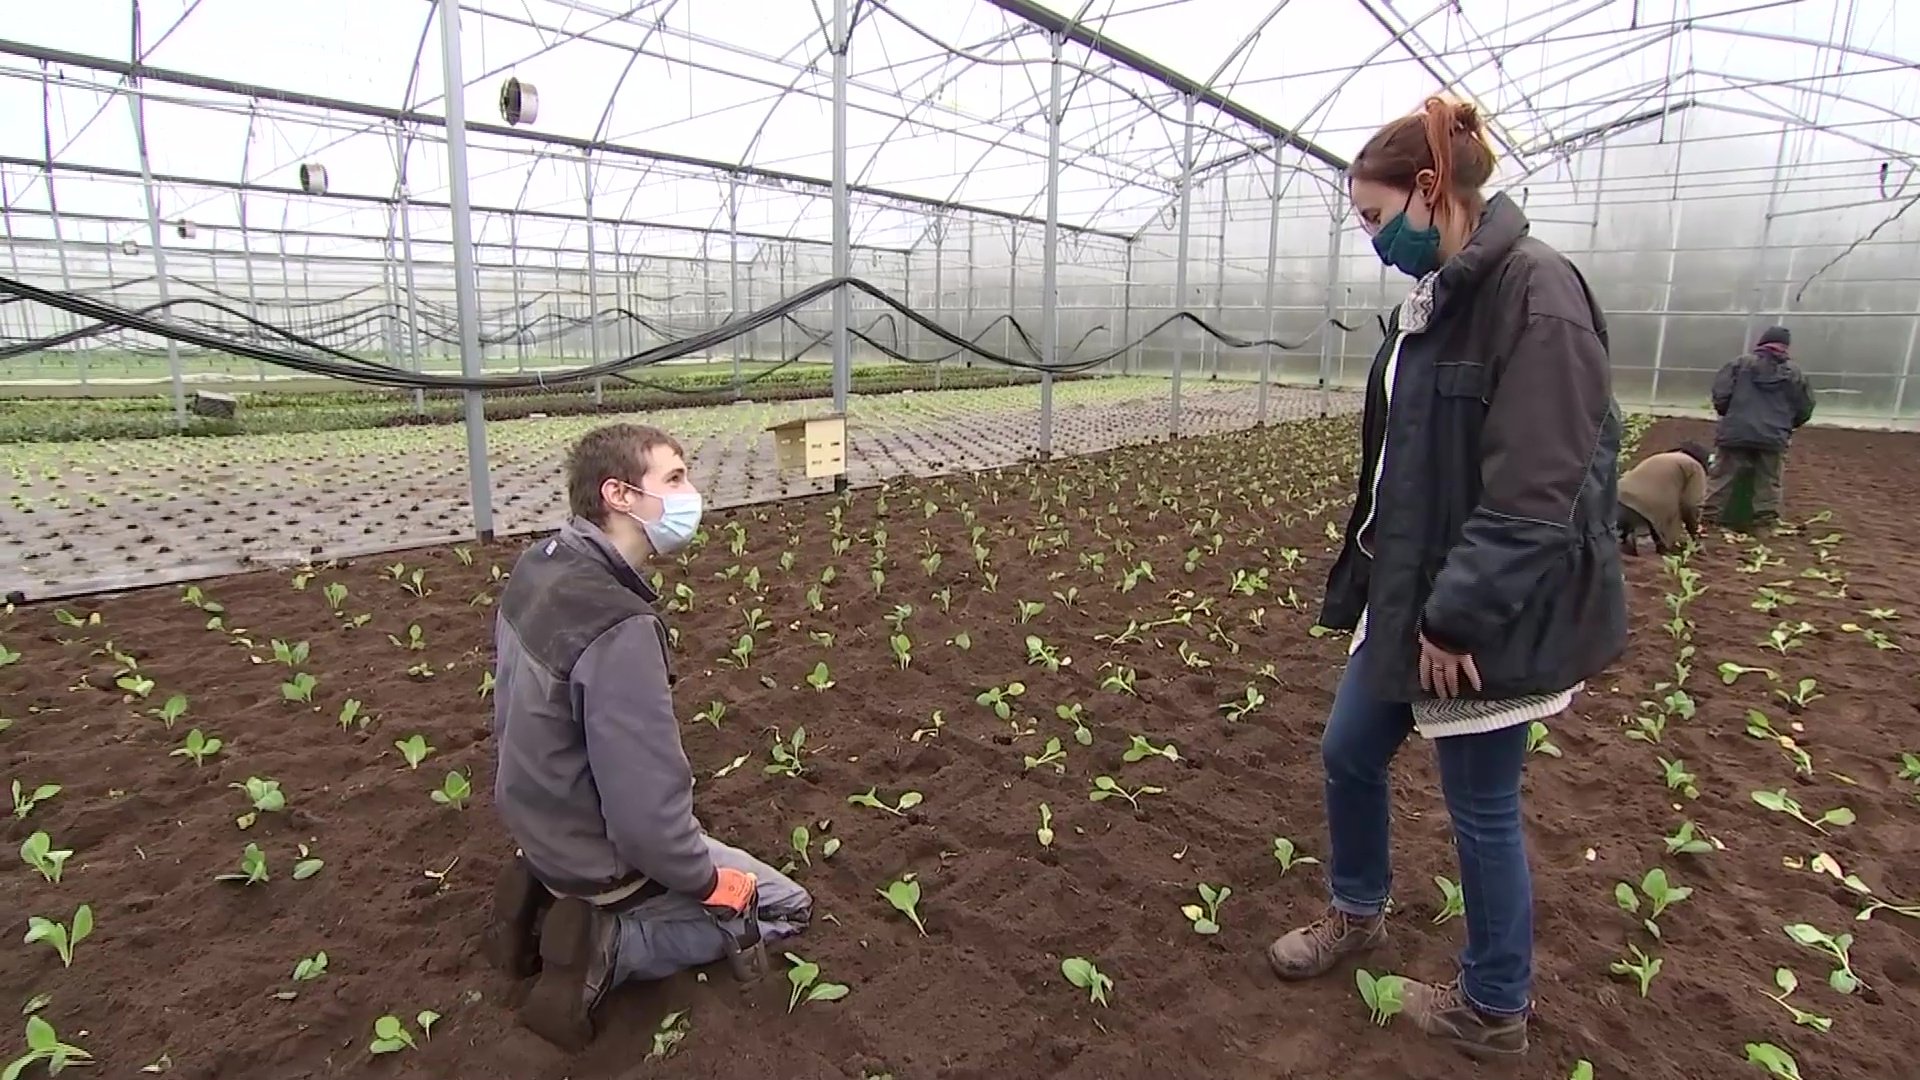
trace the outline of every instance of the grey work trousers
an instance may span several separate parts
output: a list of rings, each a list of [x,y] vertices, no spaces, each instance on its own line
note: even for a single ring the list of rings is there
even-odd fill
[[[695,897],[670,893],[650,898],[620,913],[620,936],[614,982],[651,981],[720,960],[727,954],[728,935]],[[800,934],[810,922],[812,898],[806,890],[784,874],[743,851],[708,837],[704,838],[716,866],[750,872],[757,877],[761,935],[769,943]]]

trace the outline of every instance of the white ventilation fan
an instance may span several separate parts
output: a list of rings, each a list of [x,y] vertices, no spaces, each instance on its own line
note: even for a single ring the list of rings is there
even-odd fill
[[[304,192],[314,195],[325,195],[328,190],[328,174],[325,166],[317,163],[304,163],[299,166],[298,173],[299,185]]]
[[[499,101],[500,115],[507,124],[516,126],[537,122],[539,107],[539,97],[536,87],[515,77],[509,77],[502,83]]]

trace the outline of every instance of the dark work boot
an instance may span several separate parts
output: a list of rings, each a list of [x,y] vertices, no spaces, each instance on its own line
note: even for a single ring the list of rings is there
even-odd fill
[[[538,940],[536,932],[539,916],[553,901],[551,894],[532,874],[524,859],[516,855],[502,870],[494,888],[492,912],[483,942],[483,954],[494,967],[517,979],[532,976],[539,968]]]
[[[1520,1056],[1528,1049],[1527,1018],[1524,1014],[1510,1016],[1492,1016],[1482,1013],[1468,1001],[1458,981],[1439,986],[1408,980],[1403,991],[1403,1015],[1426,1035],[1447,1041],[1467,1054],[1478,1058]]]
[[[1344,959],[1376,947],[1386,941],[1385,915],[1363,918],[1350,916],[1330,906],[1324,916],[1309,925],[1292,931],[1274,941],[1267,952],[1270,964],[1281,978],[1291,980],[1309,979],[1325,974]]]
[[[547,913],[538,937],[541,970],[519,1014],[523,1025],[563,1049],[577,1051],[585,1048],[593,1038],[592,1012],[612,986],[618,955],[619,917],[578,899],[557,899]]]

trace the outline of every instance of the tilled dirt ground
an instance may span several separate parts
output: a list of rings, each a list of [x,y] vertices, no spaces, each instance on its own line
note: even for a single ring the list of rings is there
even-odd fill
[[[1324,896],[1317,866],[1279,867],[1273,838],[1325,855],[1317,740],[1344,655],[1344,639],[1308,633],[1351,483],[1353,425],[1334,421],[1157,446],[717,514],[689,564],[660,566],[667,591],[692,590],[675,613],[683,730],[708,831],[783,864],[794,825],[809,825],[817,924],[791,947],[851,993],[789,1012],[784,978],[742,991],[723,968],[615,993],[589,1052],[565,1056],[513,1023],[517,987],[476,954],[490,882],[511,848],[490,808],[490,602],[518,547],[450,548],[204,582],[194,607],[177,587],[22,608],[2,616],[0,761],[5,777],[63,790],[2,826],[0,986],[98,1059],[99,1075],[188,1077],[457,1076],[474,1078],[791,1077],[1565,1077],[1582,1057],[1604,1076],[1662,1080],[1753,1076],[1742,1046],[1767,1041],[1792,1050],[1807,1080],[1907,1076],[1920,1001],[1920,921],[1887,910],[1856,922],[1862,899],[1806,864],[1824,851],[1889,902],[1920,903],[1920,806],[1899,754],[1916,749],[1914,661],[1899,646],[1920,614],[1920,562],[1906,536],[1919,494],[1912,437],[1810,430],[1788,467],[1790,517],[1807,524],[1759,543],[1714,533],[1692,562],[1706,591],[1685,608],[1693,654],[1665,626],[1677,578],[1649,553],[1631,564],[1635,618],[1630,656],[1550,726],[1559,755],[1530,759],[1527,808],[1538,894],[1537,1018],[1523,1064],[1479,1067],[1427,1043],[1402,1020],[1373,1028],[1347,970],[1312,984],[1280,985],[1261,955],[1272,936],[1317,914]],[[1430,749],[1414,740],[1396,768],[1398,914],[1391,945],[1366,961],[1372,971],[1445,979],[1464,929],[1441,923],[1434,875],[1458,878]],[[1659,940],[1615,906],[1614,885],[1658,865],[1693,895],[1661,915]],[[1672,719],[1656,745],[1624,738],[1624,721],[1681,660],[1694,715]],[[65,968],[50,947],[19,943],[29,915],[66,918],[89,903],[98,924]],[[1851,934],[1857,994],[1829,989],[1830,960],[1781,932],[1791,922]],[[1781,788],[1814,816],[1844,804],[1857,820],[1821,834],[1750,799]],[[1197,936],[1182,913],[1201,883],[1231,886],[1216,937]],[[53,885],[12,854],[37,829],[74,855]],[[875,893],[908,871],[922,883],[925,937]],[[1063,957],[1089,958],[1115,983],[1104,1009],[1060,977]],[[1607,970],[1632,944],[1663,961],[1647,997]],[[379,1015],[406,1017],[419,1048],[375,1058],[367,1044]],[[288,804],[241,831],[248,777],[278,780]],[[767,775],[771,739],[807,727],[802,776]],[[1766,997],[1781,966],[1799,973],[1794,1005],[1833,1020],[1823,1035]],[[688,1009],[687,1034],[667,1061],[644,1063],[663,1014]],[[1754,707],[1807,751],[1811,773],[1745,727]],[[872,786],[891,802],[910,789],[925,801],[900,818],[846,802]],[[452,769],[472,774],[472,803],[457,811],[428,798]],[[268,883],[222,882],[250,841],[266,854]],[[1719,850],[1670,856],[1663,841],[1689,818]],[[225,744],[201,765],[171,754],[195,727]],[[1134,734],[1177,747],[1180,760],[1122,760]],[[1092,803],[1094,777],[1165,790]],[[1760,644],[1783,619],[1813,624],[1783,654]],[[1804,680],[1821,696],[1795,714],[1774,693]],[[1692,773],[1697,797],[1667,788],[1661,757]],[[416,733],[434,749],[415,771],[394,746]],[[296,984],[294,964],[324,949],[326,975]],[[979,695],[1022,682],[1003,720]],[[312,675],[311,704],[284,699],[296,670]],[[1643,442],[1657,450],[1695,428],[1661,424]],[[759,612],[745,667],[727,658]],[[1773,669],[1725,684],[1720,663]],[[427,1040],[411,1019],[426,1008],[443,1015]],[[1080,705],[1090,745],[1055,707]],[[301,845],[325,867],[294,881]],[[169,729],[157,714],[176,693],[187,705]],[[897,662],[888,617],[898,618],[910,660]],[[1042,803],[1052,811],[1053,844],[1037,842]],[[1029,663],[1029,635],[1062,666]],[[816,691],[805,679],[823,661],[834,685]],[[1064,760],[1027,768],[1057,738]],[[370,723],[337,722],[348,699]]]

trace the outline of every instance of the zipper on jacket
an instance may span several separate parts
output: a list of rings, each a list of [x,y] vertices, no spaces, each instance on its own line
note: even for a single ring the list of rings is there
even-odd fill
[[[1380,488],[1389,439],[1392,390],[1407,333],[1403,330],[1397,334],[1383,377],[1383,391],[1382,438],[1379,453],[1374,464],[1370,481],[1368,514],[1355,534],[1355,545],[1361,553],[1370,559],[1374,557],[1364,544],[1364,538],[1376,515]]]

